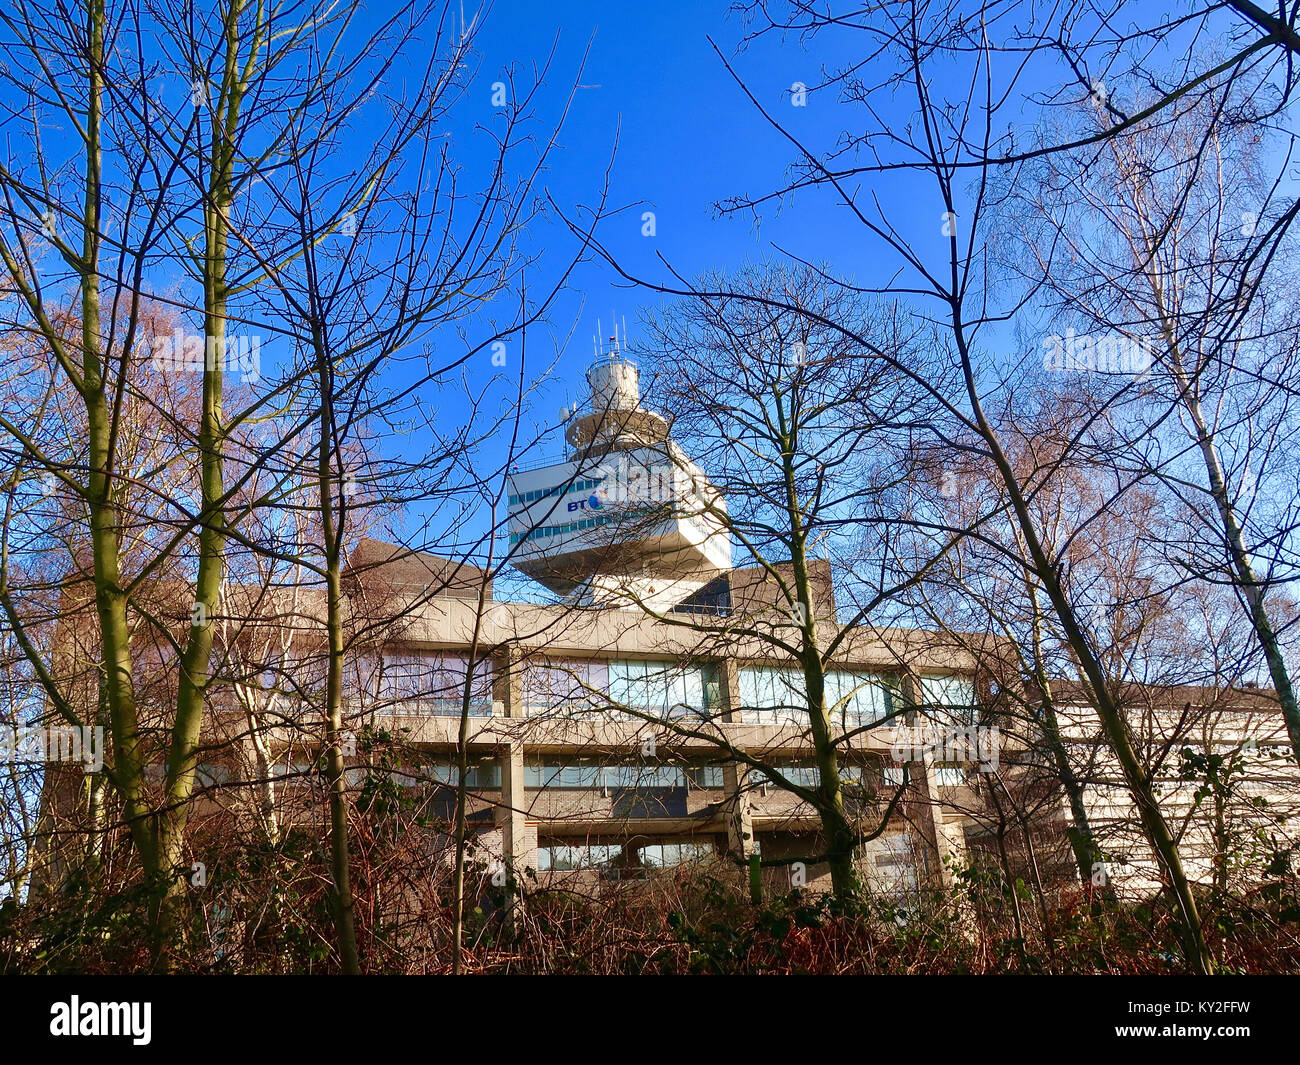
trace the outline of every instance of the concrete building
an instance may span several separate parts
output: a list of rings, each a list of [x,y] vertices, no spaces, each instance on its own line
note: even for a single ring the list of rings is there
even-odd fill
[[[544,604],[498,600],[492,575],[469,565],[369,539],[355,545],[348,566],[349,645],[346,726],[360,742],[348,749],[348,784],[360,802],[389,786],[437,826],[429,846],[447,861],[445,825],[455,812],[456,757],[463,710],[467,716],[468,820],[482,877],[519,884],[627,881],[694,860],[746,862],[757,851],[771,887],[820,886],[827,874],[819,815],[798,792],[817,788],[818,776],[801,675],[792,659],[774,651],[772,635],[794,636],[799,623],[777,578],[789,569],[733,568],[724,499],[672,438],[668,420],[641,407],[637,366],[616,343],[590,370],[591,410],[565,414],[567,451],[550,463],[511,472],[508,483],[510,564],[560,598]],[[995,830],[983,797],[981,769],[1014,764],[1033,738],[979,728],[997,708],[977,666],[979,637],[947,641],[928,631],[840,627],[830,565],[812,564],[813,616],[821,646],[841,641],[825,675],[830,734],[836,740],[847,815],[868,837],[856,854],[863,879],[876,890],[903,895],[926,883],[942,885]],[[285,825],[322,818],[318,697],[323,683],[321,595],[311,588],[236,591],[231,613],[245,621],[222,645],[223,693],[209,718],[201,802],[220,832],[241,817],[274,834]],[[1146,854],[1086,712],[1062,717],[1114,875],[1150,887]],[[169,701],[175,647],[163,641],[137,651],[142,680],[155,685],[161,720]],[[1065,803],[1055,797],[1035,813],[1040,833],[1059,853],[1034,861],[1069,872]],[[43,803],[51,840],[60,818],[71,818],[83,783],[52,769]],[[1215,742],[1237,744],[1248,734],[1276,739],[1277,719],[1259,692],[1246,711],[1269,727],[1250,731],[1224,706]],[[159,587],[151,611],[182,626],[189,610],[181,587],[171,603]],[[1293,764],[1278,763],[1275,791],[1294,799]],[[92,663],[95,649],[69,641],[69,657]],[[1213,876],[1213,855],[1192,859],[1196,875]]]
[[[824,852],[816,810],[783,785],[817,787],[802,676],[763,636],[796,625],[771,573],[758,568],[732,569],[725,500],[671,437],[667,420],[641,406],[637,367],[614,338],[589,371],[591,410],[565,413],[567,452],[549,463],[511,473],[508,483],[509,535],[514,568],[564,598],[554,606],[491,600],[482,611],[467,590],[488,580],[459,567],[459,588],[438,588],[448,563],[365,541],[354,554],[352,570],[360,587],[382,587],[385,611],[407,619],[398,639],[359,664],[353,699],[357,720],[382,720],[435,763],[450,767],[471,645],[480,649],[467,740],[476,765],[474,794],[479,846],[488,859],[548,880],[566,874],[619,879],[704,856],[814,858]],[[941,766],[927,750],[905,763],[894,757],[901,735],[934,723],[972,724],[973,661],[916,631],[849,633],[827,674],[828,700],[851,816],[873,834],[889,800],[909,783],[885,830],[861,849],[865,878],[899,891],[944,878],[966,850],[962,802],[944,803],[945,792],[969,800],[968,762]],[[823,641],[840,634],[829,564],[817,562],[812,571]],[[798,867],[768,865],[768,879],[816,885],[827,869],[815,860]]]
[[[417,603],[398,649],[386,648],[381,666],[362,662],[353,722],[379,722],[444,771],[440,779],[448,784],[471,641],[493,650],[475,674],[468,747],[475,764],[474,801],[483,853],[544,875],[581,868],[611,874],[713,854],[747,858],[757,846],[765,859],[820,854],[820,824],[813,808],[733,755],[740,751],[804,787],[817,786],[799,680],[788,664],[778,668],[763,643],[727,640],[727,655],[719,654],[718,632],[731,636],[730,615],[694,617],[690,626],[618,608],[495,603],[481,615],[471,600],[447,595]],[[907,692],[942,719],[966,711],[970,688],[959,657],[929,648],[921,633],[896,631],[852,638],[828,678],[850,807],[872,830],[887,798],[903,784],[903,765],[893,756],[904,721],[867,728],[898,711]],[[944,858],[965,852],[963,802],[944,803],[943,795],[968,801],[967,764],[942,766],[925,751],[909,765],[911,788],[887,832],[864,848],[863,869],[887,884],[913,888],[920,878],[944,876]],[[754,600],[754,573],[733,574]],[[826,871],[814,863],[803,872],[811,884]],[[405,773],[412,786],[431,774]],[[368,770],[356,769],[357,785]]]

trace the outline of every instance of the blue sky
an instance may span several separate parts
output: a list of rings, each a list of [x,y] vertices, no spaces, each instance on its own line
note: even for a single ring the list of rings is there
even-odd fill
[[[864,284],[887,282],[898,262],[830,197],[820,192],[800,196],[780,209],[771,204],[760,220],[715,217],[714,204],[740,193],[767,193],[778,186],[796,151],[749,102],[709,42],[710,36],[760,103],[815,150],[827,151],[844,128],[860,131],[868,118],[860,108],[839,102],[837,88],[809,92],[806,107],[793,107],[789,91],[796,81],[815,87],[825,70],[860,57],[872,38],[855,32],[822,34],[806,45],[794,36],[769,35],[736,52],[746,28],[724,0],[636,5],[584,2],[531,3],[498,1],[488,13],[477,38],[480,63],[471,95],[457,114],[457,141],[469,148],[473,123],[484,121],[493,83],[507,65],[541,63],[559,34],[542,118],[555,116],[590,40],[590,53],[582,83],[545,183],[565,208],[594,201],[617,138],[610,205],[628,208],[599,227],[598,236],[630,272],[667,280],[668,272],[658,255],[688,278],[706,269],[734,267],[784,250],[822,262]],[[573,344],[560,368],[565,379],[580,383],[599,316],[608,335],[611,311],[633,320],[636,307],[659,299],[651,291],[630,289],[605,266],[592,266],[577,273],[572,286],[586,299]],[[947,256],[940,220],[943,207],[931,178],[877,176],[871,183],[895,225],[925,258]],[[543,228],[533,238],[551,253],[549,266],[563,265],[570,247],[566,233]],[[1029,73],[1025,86],[1042,87],[1069,76],[1053,59],[1046,58]],[[913,112],[913,100],[902,96],[880,116],[901,126]],[[561,330],[580,313],[577,299],[562,300],[554,318]],[[931,91],[965,98],[965,76],[945,86],[942,71]],[[1138,2],[1124,7],[1128,19],[1149,18],[1160,6]],[[1039,120],[1037,108],[1002,113],[1022,125]],[[656,215],[656,236],[641,236],[643,209]]]
[[[793,83],[817,84],[823,63],[833,61],[827,37],[809,52],[797,40],[768,37],[736,53],[744,28],[722,3],[674,2],[652,7],[578,2],[542,5],[497,2],[481,26],[476,42],[479,64],[470,95],[456,111],[456,143],[473,152],[475,123],[490,121],[492,85],[510,63],[528,69],[545,58],[558,32],[558,44],[540,114],[543,123],[557,116],[590,41],[588,64],[544,184],[566,211],[596,201],[613,153],[610,206],[625,208],[600,226],[597,236],[632,274],[668,280],[670,266],[687,277],[775,254],[777,247],[831,263],[840,273],[883,280],[880,250],[819,195],[765,213],[760,225],[748,217],[719,218],[713,208],[721,198],[776,188],[794,155],[792,148],[749,102],[710,43],[710,36],[763,105],[816,145],[828,145],[847,118],[831,92],[811,92],[802,108],[790,102]],[[633,349],[637,342],[636,312],[662,298],[644,289],[631,288],[606,265],[594,262],[579,269],[552,313],[553,329],[537,329],[529,336],[530,380],[537,380],[569,327],[575,334],[539,395],[534,414],[538,422],[554,424],[559,407],[580,398],[598,319],[608,337],[614,313],[627,318]],[[537,287],[567,263],[575,245],[558,223],[530,234],[534,247],[546,250]],[[928,234],[942,250],[938,206],[912,194],[897,221]],[[655,236],[642,236],[644,211],[655,213]],[[543,452],[559,451],[559,436]]]
[[[716,218],[715,201],[745,191],[764,191],[778,181],[791,156],[790,149],[745,98],[709,42],[710,35],[766,104],[801,127],[819,124],[828,135],[843,118],[812,94],[806,108],[789,103],[792,83],[817,81],[819,60],[792,42],[765,41],[736,57],[742,24],[726,15],[726,4],[674,2],[644,10],[628,5],[575,2],[548,5],[498,2],[479,25],[471,86],[452,114],[451,131],[456,154],[472,182],[481,177],[485,137],[474,127],[500,121],[491,105],[494,84],[512,64],[522,85],[557,42],[534,131],[543,136],[558,117],[590,45],[581,84],[542,184],[567,213],[597,200],[613,155],[609,206],[624,208],[600,226],[597,235],[629,270],[663,278],[669,272],[657,255],[688,277],[710,268],[732,267],[769,253],[774,240],[854,271],[864,264],[861,236],[829,212],[770,214],[759,228],[751,220]],[[615,314],[626,319],[635,347],[637,310],[659,298],[645,290],[631,288],[602,263],[581,266],[543,325],[529,331],[527,381],[544,380],[531,413],[538,428],[556,425],[559,408],[581,398],[598,318],[607,337]],[[559,220],[538,226],[527,236],[531,251],[543,253],[529,286],[541,292],[569,262],[577,245]],[[506,369],[492,369],[484,353],[482,371],[513,379],[518,344],[512,344]],[[443,417],[453,421],[464,412],[451,389],[441,397]],[[414,440],[387,440],[386,446],[412,456]],[[642,236],[644,211],[655,213],[655,236]],[[377,0],[366,7],[377,16],[391,7]],[[559,453],[559,435],[540,452]],[[553,370],[550,365],[557,346],[564,350]],[[502,381],[503,397],[514,382]]]
[[[566,212],[596,202],[613,153],[610,206],[624,209],[602,223],[596,234],[630,273],[667,281],[670,266],[686,277],[786,252],[820,262],[864,285],[886,284],[898,267],[898,259],[824,192],[802,194],[780,208],[770,205],[759,223],[748,217],[717,218],[714,204],[726,197],[778,188],[796,150],[753,106],[713,48],[710,37],[761,104],[816,151],[827,151],[844,128],[860,131],[868,115],[838,99],[838,88],[809,92],[803,108],[790,103],[793,83],[816,86],[826,69],[860,57],[870,38],[860,33],[824,33],[806,45],[796,37],[769,35],[737,51],[746,27],[723,0],[632,5],[574,1],[543,4],[498,0],[479,27],[472,82],[451,120],[452,143],[471,180],[481,176],[482,126],[493,123],[492,87],[512,63],[522,84],[557,44],[539,107],[536,133],[544,135],[558,116],[588,46],[590,50],[579,89],[543,183]],[[580,398],[599,318],[608,337],[613,315],[628,319],[634,351],[638,340],[637,312],[662,298],[647,290],[630,287],[606,265],[593,262],[579,269],[550,314],[551,324],[530,331],[528,382],[540,379],[569,329],[574,335],[539,391],[531,413],[538,426],[555,426],[560,407]],[[915,174],[870,180],[894,227],[931,263],[946,259],[947,242],[941,230],[942,205],[932,179]],[[536,226],[528,235],[530,250],[544,253],[529,282],[535,291],[544,290],[573,255],[574,241],[556,221]],[[1022,87],[1054,87],[1070,76],[1052,57],[1043,57]],[[902,95],[878,117],[899,127],[913,114],[912,100]],[[934,91],[963,99],[969,82],[936,71]],[[1139,22],[1169,11],[1152,3],[1125,5],[1122,20]],[[517,345],[504,372],[491,368],[487,354],[471,375],[477,383],[498,372],[513,384]],[[1001,116],[1021,127],[1038,121],[1041,113],[1031,107]],[[449,393],[442,415],[453,421],[462,411]],[[655,214],[655,236],[642,236],[642,214]],[[410,455],[414,440],[389,440],[386,445]],[[382,0],[366,5],[376,15],[388,9]],[[541,453],[558,453],[559,435]]]
[[[760,229],[747,219],[715,217],[713,205],[725,196],[771,188],[792,156],[789,148],[746,100],[709,43],[710,36],[729,57],[742,31],[738,19],[725,17],[725,4],[676,2],[657,5],[651,14],[626,5],[575,3],[552,5],[499,4],[488,16],[481,38],[480,94],[487,100],[496,73],[504,64],[542,57],[558,29],[559,48],[551,79],[552,101],[566,90],[590,37],[592,49],[579,91],[547,184],[561,204],[590,203],[601,187],[605,166],[617,141],[610,204],[628,208],[600,228],[600,238],[629,270],[663,278],[667,272],[657,255],[687,276],[766,254],[773,242],[790,244],[851,270],[863,266],[862,238],[829,212],[790,212],[765,218]],[[794,43],[771,40],[736,57],[736,64],[761,100],[799,128],[831,133],[842,116],[813,94],[807,107],[793,108],[788,97],[792,83],[817,81],[819,60]],[[645,291],[630,291],[607,267],[593,266],[574,279],[587,301],[565,376],[577,379],[590,355],[590,339],[599,316],[608,334],[610,314],[616,310],[633,322],[635,307],[656,297]],[[656,236],[642,236],[642,212],[654,211]],[[556,322],[568,322],[578,310],[571,300]],[[564,240],[552,250],[563,259]]]

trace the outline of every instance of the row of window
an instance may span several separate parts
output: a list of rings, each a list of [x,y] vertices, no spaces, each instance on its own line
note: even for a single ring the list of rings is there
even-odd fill
[[[535,490],[516,495],[508,495],[508,506],[528,504],[540,499],[553,497],[563,494],[590,491],[598,487],[602,483],[602,479],[586,479],[576,481],[570,484]]]
[[[439,784],[454,787],[458,784],[458,771],[456,765],[449,760],[389,771],[389,778],[398,786],[414,788]],[[501,785],[501,767],[496,761],[471,762],[466,769],[466,786],[472,789],[499,789]],[[369,767],[355,767],[345,770],[345,780],[350,788],[361,787],[366,778],[377,771]]]
[[[526,714],[537,714],[564,711],[577,715],[598,711],[608,716],[620,706],[645,714],[668,719],[701,714],[718,708],[721,702],[720,678],[714,666],[681,666],[669,663],[634,660],[599,661],[576,660],[529,664],[525,669],[521,684]]]
[[[921,676],[920,681],[920,700],[924,705],[944,707],[961,708],[972,706],[976,703],[973,682],[968,678],[957,676]]]
[[[376,713],[383,715],[405,715],[447,717],[461,717],[463,705],[462,698],[440,698],[421,696],[413,696],[404,701],[387,701],[376,707]],[[468,717],[490,717],[493,712],[493,703],[491,699],[471,699],[468,708]]]
[[[811,789],[817,787],[819,782],[819,772],[815,764],[810,762],[778,763],[772,767],[781,773],[787,780],[796,785]],[[966,783],[966,770],[959,767],[935,767],[936,784],[943,786],[960,786]],[[838,768],[841,781],[847,783],[866,784],[866,770],[863,766],[850,763],[841,763]],[[894,787],[903,785],[905,768],[901,766],[884,766],[883,771],[883,780],[886,786]]]
[[[228,766],[217,763],[203,763],[195,766],[195,785],[200,788],[209,788],[221,786],[229,782],[231,778],[231,771]],[[145,764],[143,772],[146,781],[152,784],[161,784],[166,778],[168,764],[159,762]]]
[[[938,786],[952,787],[963,786],[966,782],[966,770],[959,767],[934,767],[935,781]],[[885,785],[889,787],[901,787],[905,782],[905,767],[899,766],[884,767],[883,776]]]
[[[658,514],[666,516],[668,512],[663,506],[622,507],[617,514],[584,519],[538,527],[523,533],[511,533],[509,539],[510,544],[569,533],[604,526],[616,521],[627,523],[639,519]]]
[[[529,666],[524,675],[524,700],[529,713],[540,713],[566,707],[574,710],[603,709],[610,703],[659,716],[672,717],[716,711],[722,707],[720,675],[715,666],[683,666],[643,660],[605,662],[577,661]],[[741,667],[739,674],[739,698],[748,722],[803,725],[807,713],[802,674],[797,670],[760,667]],[[825,675],[825,693],[833,722],[844,727],[860,727],[876,723],[895,711],[896,694],[887,680],[858,671],[830,670]],[[965,678],[933,678],[934,683],[924,687],[923,696],[929,705],[966,707],[974,702],[973,685]]]
[[[449,653],[407,654],[387,652],[380,658],[366,657],[358,661],[356,668],[356,682],[362,690],[383,700],[416,700],[440,703],[452,702],[457,704],[455,712],[459,714],[459,703],[463,697],[469,665],[469,656]],[[490,710],[493,666],[490,661],[480,660],[475,664],[471,690],[471,701],[480,704],[486,701]]]
[[[563,762],[544,760],[525,765],[525,786],[535,788],[623,788],[684,787],[700,789],[719,789],[724,787],[722,766],[620,765],[599,765],[588,762]]]
[[[814,789],[818,786],[820,779],[819,771],[814,762],[778,762],[771,767],[781,774],[784,778],[797,786]],[[865,770],[863,766],[850,763],[841,763],[838,768],[841,781],[847,783],[865,783]],[[767,773],[775,784],[777,778]]]
[[[611,711],[619,706],[665,719],[716,712],[723,706],[719,668],[712,665],[683,665],[645,660],[563,660],[526,664],[521,681],[526,713]],[[380,711],[416,712],[432,716],[460,715],[468,663],[468,656],[451,654],[407,655],[386,653],[381,660],[365,659],[357,664],[356,686],[379,700]],[[749,722],[804,725],[807,713],[802,673],[791,668],[743,667],[739,670],[739,701]],[[897,693],[887,679],[853,670],[829,670],[825,675],[825,694],[833,723],[844,728],[866,727],[895,712]],[[976,702],[971,680],[961,677],[922,677],[919,687],[923,705],[961,709],[970,707]],[[492,662],[480,660],[475,666],[471,689],[470,716],[480,717],[492,714]],[[393,705],[416,702],[418,708]]]
[[[537,847],[538,871],[565,871],[602,868],[619,861],[625,849],[623,844],[586,843],[582,844],[547,844]],[[712,842],[687,840],[627,845],[636,850],[637,863],[625,858],[629,865],[637,864],[652,868],[665,868],[712,857],[716,853]]]
[[[524,541],[555,536],[607,525],[616,518],[607,516],[539,527],[524,533],[511,533],[509,541],[512,545]]]
[[[739,669],[739,699],[745,710],[745,720],[768,724],[802,724],[807,722],[807,706],[802,672],[791,669],[747,667]],[[843,727],[862,727],[881,720],[893,711],[894,692],[881,678],[853,671],[832,670],[825,673],[825,695],[832,722]]]
[[[570,788],[574,789],[676,787],[695,789],[721,789],[725,786],[723,767],[715,765],[600,765],[585,761],[535,760],[525,766],[524,784],[530,788]],[[413,787],[434,783],[457,786],[457,767],[449,760],[390,772],[391,779],[400,786]],[[492,760],[472,763],[467,767],[467,787],[474,789],[499,789],[501,785],[501,765]],[[812,789],[819,784],[818,768],[810,761],[791,763],[780,762],[772,767],[793,784]],[[948,788],[966,784],[966,769],[940,766],[934,769],[937,784]],[[215,786],[229,781],[228,767],[205,765],[198,768],[200,786]],[[311,763],[297,759],[291,764],[279,764],[271,768],[272,777],[299,776],[311,772]],[[846,763],[839,765],[840,779],[846,783],[866,783],[866,769],[861,765]],[[888,788],[904,784],[904,766],[884,766],[883,781]],[[345,772],[348,787],[359,788],[373,769],[353,766]],[[157,779],[162,779],[162,766],[150,767]]]
[[[724,775],[722,766],[599,765],[588,762],[567,763],[550,760],[529,763],[525,768],[525,787],[569,789],[679,787],[698,789],[723,789]],[[402,786],[413,787],[434,783],[456,786],[457,772],[455,764],[444,762],[390,771],[391,780]],[[472,762],[467,768],[467,786],[476,789],[500,789],[501,771],[498,762]],[[818,769],[812,762],[776,764],[773,768],[798,787],[815,788],[819,782]],[[941,786],[960,786],[966,783],[966,770],[959,767],[935,767],[936,783]],[[223,766],[200,766],[200,783],[206,786],[228,782],[229,771]],[[841,780],[847,783],[865,783],[866,768],[851,763],[838,766]],[[300,775],[311,770],[310,763],[296,761],[291,765],[273,766],[272,776]],[[904,784],[904,766],[883,767],[884,785],[894,787]],[[352,767],[345,772],[349,786],[358,787],[373,770],[366,767]]]
[[[662,713],[677,709],[682,711],[705,712],[719,708],[722,704],[721,681],[718,669],[713,666],[681,667],[643,660],[628,660],[610,662],[607,690],[611,701],[630,708]]]

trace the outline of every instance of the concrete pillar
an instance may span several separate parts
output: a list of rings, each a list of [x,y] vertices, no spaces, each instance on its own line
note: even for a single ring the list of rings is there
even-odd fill
[[[748,780],[748,767],[735,761],[724,764],[724,785],[726,796],[723,807],[727,830],[727,850],[732,856],[747,861],[754,849],[755,840],[752,819],[752,811],[747,784]]]
[[[725,795],[724,808],[727,830],[727,850],[730,855],[747,861],[754,849],[755,840],[752,819],[752,808],[749,796],[749,768],[743,763],[729,761],[723,765]],[[739,690],[739,670],[735,660],[727,659],[718,664],[725,722],[734,723],[741,721]]]
[[[513,736],[501,744],[498,755],[501,775],[501,802],[496,811],[496,820],[502,832],[502,857],[507,866],[510,887],[508,921],[513,922],[516,908],[522,900],[519,888],[526,867],[537,868],[536,855],[528,840],[526,817],[527,802],[525,790],[525,752],[522,740]],[[512,720],[523,719],[524,713],[520,655],[513,645],[507,645],[497,659],[497,693],[505,717]]]
[[[909,821],[921,840],[925,868],[917,870],[919,880],[942,889],[952,888],[954,882],[952,863],[963,864],[966,856],[964,832],[960,824],[947,825],[944,821],[940,790],[932,753],[926,752],[922,758],[909,762],[908,773],[912,794],[906,806]],[[922,709],[918,709],[919,685],[911,675],[904,675],[899,689],[904,705],[909,708],[904,719],[909,727],[919,730],[930,728],[932,724]]]
[[[914,802],[909,802],[911,821],[923,840],[926,868],[918,871],[934,888],[949,889],[954,883],[952,863],[963,864],[966,851],[964,833],[960,824],[947,825],[944,821],[940,792],[933,757],[928,752],[924,757],[909,764],[909,778],[916,796]]]

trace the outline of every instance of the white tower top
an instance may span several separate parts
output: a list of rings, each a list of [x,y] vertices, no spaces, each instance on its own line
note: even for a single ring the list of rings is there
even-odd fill
[[[571,451],[564,461],[509,475],[509,514],[513,566],[558,593],[579,595],[589,603],[630,608],[670,609],[730,567],[730,541],[725,528],[725,502],[696,465],[670,439],[667,419],[641,406],[638,369],[616,331],[605,344],[597,335],[593,363],[586,374],[591,390],[590,411],[568,418],[565,435]]]
[[[619,354],[602,357],[586,371],[586,377],[592,389],[592,405],[594,410],[610,409],[619,411],[636,410],[640,407],[639,372],[635,363]]]
[[[590,411],[574,419],[565,432],[576,459],[639,448],[663,446],[668,440],[669,428],[666,418],[640,407],[639,368],[626,352],[625,334],[621,343],[617,329],[608,340],[608,350],[597,336],[595,347],[595,361],[586,374],[592,393]]]

